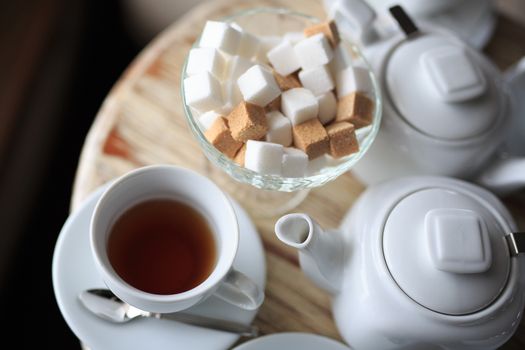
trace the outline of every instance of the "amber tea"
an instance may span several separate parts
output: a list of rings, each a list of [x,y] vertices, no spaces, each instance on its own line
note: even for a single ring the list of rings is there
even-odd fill
[[[216,249],[213,233],[207,221],[200,212],[185,203],[168,199],[155,199],[142,202],[126,210],[112,226],[107,245],[109,261],[119,276],[130,285],[145,292],[164,295],[185,292],[195,287],[204,281],[213,271],[216,260]]]

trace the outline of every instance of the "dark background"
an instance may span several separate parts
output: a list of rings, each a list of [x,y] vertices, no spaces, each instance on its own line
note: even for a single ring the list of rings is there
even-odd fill
[[[83,141],[97,111],[108,91],[141,47],[132,41],[125,27],[120,2],[99,0],[79,1],[24,1],[0,2],[0,62],[5,64],[0,70],[1,95],[3,99],[19,99],[8,111],[6,104],[0,103],[2,128],[7,128],[0,160],[1,197],[4,201],[2,223],[18,222],[0,232],[9,242],[4,244],[3,257],[7,264],[1,285],[0,306],[8,330],[2,331],[4,345],[13,336],[17,349],[33,348],[78,349],[79,343],[62,318],[55,300],[51,280],[51,263],[54,246],[62,225],[67,218],[73,180]],[[8,231],[16,231],[17,239],[7,239]],[[15,91],[19,82],[24,79],[24,86]],[[15,210],[26,214],[13,216]],[[31,140],[21,145],[21,140]],[[20,332],[27,335],[19,337]]]

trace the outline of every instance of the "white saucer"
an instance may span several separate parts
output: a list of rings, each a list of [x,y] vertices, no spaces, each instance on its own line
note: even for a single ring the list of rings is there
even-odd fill
[[[265,350],[288,349],[313,350],[350,350],[350,348],[341,343],[326,337],[307,333],[279,333],[258,338],[234,348],[233,350]]]
[[[84,309],[77,299],[78,294],[83,290],[90,288],[105,288],[104,284],[100,278],[92,259],[89,244],[89,223],[94,207],[105,187],[98,189],[86,199],[79,209],[68,218],[58,238],[54,253],[52,269],[53,286],[58,305],[68,325],[79,339],[92,349],[98,350],[167,349],[225,349],[232,345],[239,337],[233,334],[201,328],[170,321],[154,319],[141,319],[125,324],[114,324],[101,319]],[[239,248],[234,263],[235,268],[244,273],[264,289],[266,281],[266,266],[262,244],[255,227],[246,213],[237,203],[232,200],[233,206],[238,217],[240,236]],[[199,305],[192,307],[188,312],[250,324],[258,311],[242,310],[212,296]]]

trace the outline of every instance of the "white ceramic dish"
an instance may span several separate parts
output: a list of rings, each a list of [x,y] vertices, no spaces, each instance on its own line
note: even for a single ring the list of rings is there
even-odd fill
[[[82,343],[95,350],[171,349],[175,348],[190,349],[226,349],[238,339],[237,335],[187,325],[171,321],[152,319],[140,319],[124,325],[111,323],[100,319],[82,307],[77,297],[80,291],[90,288],[105,288],[104,284],[95,267],[89,247],[89,223],[94,207],[105,187],[101,187],[87,198],[77,211],[70,216],[63,227],[56,244],[53,260],[52,270],[53,286],[58,305],[68,325]],[[266,267],[262,244],[255,227],[246,213],[238,204],[232,201],[233,205],[238,217],[240,233],[240,242],[238,252],[234,262],[234,267],[248,276],[264,290],[266,279]],[[250,324],[258,311],[246,311],[231,305],[212,296],[202,303],[187,310],[188,312]]]
[[[349,350],[351,349],[341,343],[326,337],[305,333],[282,333],[265,336],[255,339],[232,349],[235,350],[268,350],[289,349],[312,350]]]

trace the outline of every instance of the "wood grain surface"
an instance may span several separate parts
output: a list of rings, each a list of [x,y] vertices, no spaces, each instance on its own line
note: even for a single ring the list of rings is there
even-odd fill
[[[252,1],[236,0],[220,0],[207,3],[196,8],[159,35],[131,64],[106,98],[86,139],[79,164],[71,204],[72,211],[96,187],[130,170],[144,165],[160,163],[174,164],[190,168],[204,174],[211,170],[196,141],[190,133],[185,120],[179,89],[181,69],[187,53],[207,19],[220,18],[249,7],[260,6],[285,7],[320,17],[325,17],[321,2],[316,0],[256,0]],[[266,294],[266,299],[255,321],[263,334],[298,331],[315,333],[341,340],[331,315],[329,294],[315,287],[299,270],[296,252],[277,241],[272,228],[277,217],[261,218],[252,215],[263,240],[268,268]],[[364,188],[348,173],[323,187],[312,190],[307,198],[296,210],[311,214],[324,227],[337,227],[340,220]],[[525,28],[500,16],[495,36],[486,50],[501,68],[505,68],[524,54]],[[521,229],[525,228],[525,216],[518,211],[525,206],[525,197],[522,193],[507,199],[506,203],[517,218]],[[517,333],[503,349],[523,349],[525,345],[525,323],[522,323]]]

